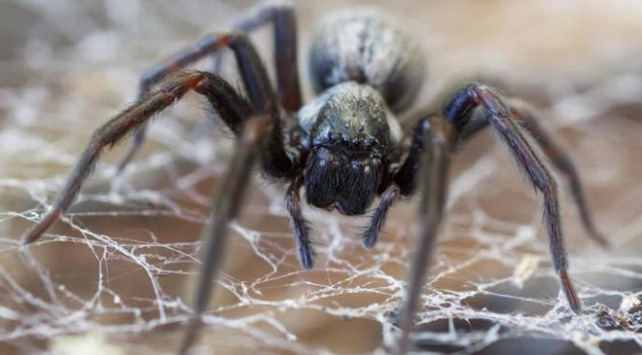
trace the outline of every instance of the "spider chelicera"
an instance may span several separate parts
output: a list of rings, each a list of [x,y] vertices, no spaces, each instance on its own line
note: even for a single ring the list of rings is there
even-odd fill
[[[146,125],[150,119],[192,91],[204,96],[237,138],[234,154],[212,205],[211,218],[204,232],[204,245],[201,251],[202,265],[194,301],[194,314],[179,352],[186,353],[196,337],[224,251],[229,222],[237,217],[252,169],[258,163],[262,175],[271,181],[289,183],[285,198],[301,266],[312,269],[315,254],[310,241],[311,229],[302,214],[299,191],[304,186],[307,204],[353,216],[365,214],[376,197],[381,196],[362,238],[364,248],[371,248],[376,242],[391,207],[402,197],[419,193],[419,230],[415,255],[410,267],[409,283],[401,314],[399,352],[406,352],[413,318],[443,215],[450,161],[460,145],[489,124],[514,157],[517,165],[543,197],[544,213],[553,265],[571,310],[580,313],[582,306],[568,274],[568,265],[560,219],[557,185],[547,166],[542,151],[567,179],[584,226],[590,237],[603,245],[608,244],[593,225],[578,174],[570,158],[538,122],[532,109],[520,101],[504,97],[498,90],[477,82],[455,89],[439,111],[421,116],[406,136],[397,116],[407,110],[418,94],[424,78],[424,59],[419,43],[379,12],[364,9],[339,12],[326,18],[313,37],[309,59],[309,71],[317,97],[303,105],[297,66],[297,33],[292,5],[286,2],[265,2],[253,9],[229,31],[208,36],[146,72],[140,83],[140,95],[136,102],[97,130],[48,214],[22,237],[24,245],[38,239],[69,206],[104,149],[136,130],[134,141],[120,166],[121,171],[142,144]],[[224,47],[233,50],[245,90],[242,94],[218,74],[183,69],[206,56],[217,56]],[[267,23],[274,26],[274,57],[277,86],[275,90],[255,49],[246,34]],[[529,133],[542,149],[534,149],[525,137]]]

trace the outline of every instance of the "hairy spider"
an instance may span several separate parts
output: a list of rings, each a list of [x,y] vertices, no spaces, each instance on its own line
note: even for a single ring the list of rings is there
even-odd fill
[[[137,102],[97,129],[49,213],[23,236],[24,245],[37,240],[70,205],[105,147],[113,145],[135,130],[135,139],[119,168],[123,169],[142,144],[146,125],[151,118],[179,100],[190,90],[203,95],[237,138],[237,144],[227,172],[213,202],[210,220],[204,232],[201,269],[194,301],[194,314],[180,349],[181,354],[188,351],[196,336],[212,290],[212,282],[222,261],[229,222],[237,217],[252,169],[258,163],[263,176],[275,182],[289,182],[285,198],[301,266],[312,269],[315,254],[310,241],[311,229],[302,214],[299,191],[304,186],[307,204],[352,216],[365,214],[378,195],[380,200],[362,237],[364,248],[371,248],[376,242],[392,205],[402,197],[418,193],[420,197],[419,216],[420,224],[415,255],[410,268],[409,284],[401,315],[399,353],[406,351],[413,318],[443,215],[450,161],[460,145],[488,125],[492,126],[532,185],[543,195],[544,221],[548,232],[552,261],[570,308],[578,314],[582,306],[568,274],[568,264],[561,225],[557,185],[545,162],[544,153],[567,179],[584,226],[590,237],[603,245],[608,243],[594,228],[578,174],[570,158],[539,124],[532,110],[518,100],[506,98],[494,88],[473,82],[455,90],[438,111],[420,117],[406,136],[397,116],[407,110],[418,94],[423,81],[424,59],[419,43],[380,13],[364,9],[339,12],[327,18],[318,29],[312,41],[309,69],[317,97],[303,106],[297,66],[297,33],[292,5],[285,2],[265,2],[248,13],[231,30],[202,38],[197,43],[147,71],[140,82],[140,94]],[[224,47],[233,50],[245,90],[242,94],[216,73],[182,70],[199,59],[218,55]],[[267,23],[274,26],[276,90],[270,82],[264,65],[246,34]],[[526,136],[531,135],[542,149],[533,149]]]

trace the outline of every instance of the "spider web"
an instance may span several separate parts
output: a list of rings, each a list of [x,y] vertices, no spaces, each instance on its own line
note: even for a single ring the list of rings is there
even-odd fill
[[[139,73],[156,60],[187,44],[214,23],[226,23],[237,8],[218,2],[188,2],[178,10],[168,2],[108,1],[58,1],[55,8],[41,0],[2,3],[0,14],[12,14],[15,34],[2,54],[0,97],[0,344],[1,352],[76,354],[173,353],[182,335],[182,323],[188,319],[190,285],[199,261],[200,232],[208,217],[208,207],[231,152],[231,137],[220,126],[204,124],[204,102],[192,96],[160,116],[152,127],[143,151],[120,179],[113,178],[125,143],[105,154],[75,203],[46,236],[26,249],[19,246],[19,236],[51,206],[92,131],[134,98]],[[540,219],[540,202],[496,139],[488,133],[476,138],[454,162],[447,215],[429,279],[424,289],[412,344],[416,350],[443,353],[570,353],[611,354],[640,352],[642,261],[638,244],[642,235],[642,173],[639,111],[642,105],[642,77],[633,71],[594,71],[595,63],[606,60],[592,58],[569,80],[535,80],[538,70],[519,77],[522,83],[509,90],[541,107],[545,124],[564,140],[582,173],[596,221],[616,247],[606,253],[586,238],[565,189],[562,201],[572,275],[588,312],[574,317],[567,308],[549,261],[548,246]],[[245,353],[258,348],[263,353],[382,353],[396,341],[396,321],[414,238],[416,200],[402,201],[392,212],[383,235],[373,250],[363,251],[358,236],[368,218],[348,218],[307,208],[303,211],[315,227],[314,238],[320,256],[313,271],[303,271],[299,266],[283,203],[284,189],[255,178],[240,219],[232,224],[225,264],[205,319],[206,326],[195,349],[203,353]],[[483,52],[453,48],[451,41],[432,34],[426,44],[434,49],[432,72],[437,67],[430,98],[455,68],[475,68],[471,56],[504,77],[514,75],[519,63],[501,70],[510,57],[501,53],[501,43]],[[346,2],[327,2],[301,5],[302,34],[321,14]],[[419,25],[428,11],[409,1],[401,14],[413,15]],[[476,11],[435,5],[431,11],[463,16]],[[261,32],[255,38],[261,44],[270,36]],[[552,7],[552,14],[568,10]]]

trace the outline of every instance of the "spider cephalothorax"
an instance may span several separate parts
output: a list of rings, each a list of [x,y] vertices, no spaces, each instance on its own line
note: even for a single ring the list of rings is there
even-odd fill
[[[593,226],[578,175],[569,157],[539,124],[532,110],[522,102],[504,97],[494,89],[476,82],[456,89],[437,112],[426,114],[411,122],[406,138],[397,115],[406,110],[417,96],[423,80],[424,60],[418,42],[380,12],[363,9],[339,12],[325,20],[314,35],[310,57],[310,74],[317,96],[306,105],[302,104],[297,65],[297,41],[294,10],[288,2],[266,2],[254,9],[234,26],[234,30],[211,35],[149,70],[141,79],[139,100],[96,131],[51,211],[23,237],[25,245],[39,238],[69,206],[103,150],[137,130],[134,143],[122,163],[121,168],[133,157],[143,140],[145,126],[151,118],[180,99],[190,90],[203,95],[238,139],[234,155],[214,201],[211,220],[204,232],[204,245],[201,249],[203,264],[194,302],[194,320],[188,330],[180,352],[189,350],[210,297],[211,286],[224,252],[228,223],[238,215],[252,167],[260,165],[263,176],[273,181],[290,183],[285,198],[302,267],[312,268],[315,254],[311,244],[311,230],[301,211],[299,191],[303,186],[310,205],[351,215],[364,215],[376,197],[380,199],[362,236],[366,249],[374,245],[382,229],[389,210],[400,198],[417,192],[420,196],[420,216],[418,240],[410,267],[409,286],[400,321],[401,332],[400,353],[405,351],[414,313],[444,209],[450,160],[460,144],[490,124],[514,157],[517,165],[543,197],[544,213],[554,266],[571,309],[580,313],[581,303],[570,280],[560,219],[557,186],[548,169],[542,151],[532,147],[524,135],[530,134],[568,181],[585,228],[591,237],[602,244],[607,243]],[[242,94],[220,76],[208,72],[183,70],[186,66],[210,55],[216,55],[226,46],[234,52],[245,90]],[[245,33],[267,23],[273,24],[277,91],[270,82],[265,67]]]
[[[330,209],[336,206],[339,212],[348,215],[360,215],[365,213],[379,191],[383,179],[388,176],[389,162],[395,159],[396,145],[400,141],[399,125],[395,120],[391,119],[384,100],[380,93],[370,86],[349,81],[339,84],[327,90],[323,96],[317,99],[320,103],[312,102],[313,109],[304,108],[299,116],[299,124],[309,136],[311,148],[304,172],[304,183],[308,203],[317,207]]]

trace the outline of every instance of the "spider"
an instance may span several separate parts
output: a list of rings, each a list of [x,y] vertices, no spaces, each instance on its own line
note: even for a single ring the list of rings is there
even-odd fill
[[[419,194],[419,230],[405,298],[399,321],[401,332],[398,348],[400,354],[407,350],[415,312],[443,216],[448,187],[448,175],[451,159],[464,143],[489,124],[515,159],[516,164],[543,198],[544,221],[548,234],[553,265],[570,308],[580,314],[582,306],[568,274],[568,263],[561,224],[557,185],[546,163],[547,157],[566,178],[583,224],[590,237],[606,247],[607,242],[594,226],[585,198],[580,178],[571,160],[555,140],[539,123],[533,110],[522,101],[506,97],[493,87],[478,83],[463,85],[448,95],[440,110],[422,115],[406,128],[398,117],[410,108],[421,88],[425,71],[423,53],[418,42],[380,12],[365,9],[340,11],[326,18],[313,37],[309,58],[309,71],[317,97],[303,104],[297,65],[297,32],[293,5],[287,2],[262,2],[246,14],[230,30],[210,35],[148,70],[141,79],[139,96],[136,102],[96,130],[51,210],[23,236],[23,245],[38,240],[70,205],[104,149],[113,145],[135,131],[133,142],[118,169],[123,169],[141,146],[150,119],[181,99],[186,93],[192,91],[203,96],[236,137],[234,154],[212,205],[210,219],[203,233],[202,264],[193,303],[193,315],[178,353],[188,352],[197,335],[225,249],[229,223],[238,216],[253,168],[258,165],[263,177],[275,183],[290,183],[284,198],[300,262],[304,269],[312,269],[315,253],[311,243],[311,228],[301,212],[300,189],[305,186],[305,198],[309,205],[351,216],[364,215],[379,195],[379,200],[361,237],[365,248],[372,248],[381,232],[390,208],[403,197]],[[232,49],[245,91],[241,92],[215,72],[185,70],[191,64],[209,56],[216,58],[224,48]],[[270,23],[273,27],[276,88],[270,81],[266,69],[247,34]],[[532,148],[528,134],[542,149]]]

